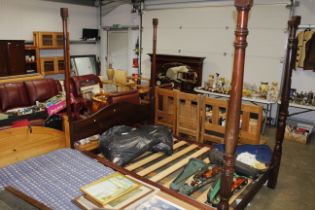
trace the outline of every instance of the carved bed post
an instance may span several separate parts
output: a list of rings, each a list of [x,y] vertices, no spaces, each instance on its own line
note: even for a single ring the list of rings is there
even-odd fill
[[[155,106],[154,99],[154,88],[156,84],[156,76],[155,78],[156,72],[156,60],[157,42],[157,32],[158,20],[159,19],[155,18],[152,20],[153,28],[153,38],[152,57],[151,67],[150,90],[150,95],[151,113],[151,121],[154,122],[154,104]]]
[[[236,146],[238,141],[239,134],[240,120],[241,104],[242,100],[243,78],[244,72],[245,54],[245,50],[247,46],[247,42],[246,40],[248,33],[247,25],[248,21],[248,14],[251,7],[253,3],[253,0],[235,0],[235,6],[237,10],[237,24],[235,33],[234,52],[234,58],[232,80],[232,86],[231,97],[229,101],[228,110],[227,123],[226,125],[224,143],[225,143],[224,166],[224,171],[221,177],[221,186],[220,190],[221,200],[218,209],[223,210],[229,209],[228,201],[231,195],[231,188],[234,170],[234,163],[235,159],[234,155]]]
[[[277,183],[277,179],[281,161],[282,151],[282,145],[285,133],[286,121],[288,114],[289,98],[289,94],[291,86],[291,82],[292,70],[295,65],[295,61],[297,45],[296,32],[301,20],[301,16],[293,16],[288,22],[289,38],[288,38],[286,59],[285,63],[284,76],[283,80],[281,98],[281,102],[279,110],[278,117],[276,136],[276,143],[273,151],[272,162],[272,170],[268,184],[268,187],[275,188]]]
[[[67,24],[68,16],[68,9],[66,8],[61,8],[60,10],[62,19],[63,29],[63,34],[64,40],[63,38],[64,52],[64,57],[65,77],[65,83],[64,83],[66,95],[66,107],[68,119],[68,123],[70,124],[72,119],[70,93],[70,71],[69,52],[69,45],[68,28]],[[73,146],[73,142],[71,140],[71,126],[64,126],[70,129],[70,131],[66,133],[68,133],[70,140],[71,146]],[[67,135],[66,138],[68,138]]]
[[[156,70],[156,59],[157,43],[157,32],[158,20],[159,19],[155,18],[152,20],[153,26],[153,40],[152,57],[151,70],[150,87],[153,88],[156,84],[156,80],[155,76]]]

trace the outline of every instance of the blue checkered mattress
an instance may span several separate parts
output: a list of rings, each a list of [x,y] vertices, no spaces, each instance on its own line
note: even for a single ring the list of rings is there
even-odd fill
[[[88,157],[78,151],[71,149],[60,149],[44,155],[16,163],[0,169],[0,190],[9,185],[23,192],[53,209],[79,209],[70,201],[81,194],[80,187],[92,182],[102,177],[113,173],[112,169],[102,165],[95,160]]]

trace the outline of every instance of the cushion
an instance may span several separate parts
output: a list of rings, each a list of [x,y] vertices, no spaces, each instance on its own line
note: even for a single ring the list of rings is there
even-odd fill
[[[28,95],[24,85],[25,84],[20,82],[20,83],[16,82],[18,83],[8,83],[0,84],[0,108],[3,112],[11,108],[22,107],[31,105],[30,101],[28,99]]]
[[[26,81],[25,84],[31,105],[36,103],[36,101],[43,102],[52,97],[56,95],[62,90],[59,81],[51,79],[38,79],[40,80],[36,80]]]

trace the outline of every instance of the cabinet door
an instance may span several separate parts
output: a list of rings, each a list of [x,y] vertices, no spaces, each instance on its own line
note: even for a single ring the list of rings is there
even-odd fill
[[[56,43],[55,44],[57,48],[63,48],[63,42],[64,44],[63,39],[63,33],[56,33],[55,35],[55,39]]]
[[[52,33],[40,33],[39,36],[39,46],[43,48],[53,48],[54,46],[54,37]]]
[[[7,76],[9,75],[8,71],[7,58],[7,45],[5,41],[0,41],[0,76]]]
[[[24,41],[8,41],[7,45],[8,53],[8,64],[10,71],[10,75],[19,75],[24,74],[26,73],[25,68],[25,50]]]

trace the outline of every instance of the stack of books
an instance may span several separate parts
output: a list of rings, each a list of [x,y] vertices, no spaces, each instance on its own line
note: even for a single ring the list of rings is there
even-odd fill
[[[142,199],[146,198],[155,194],[157,189],[151,187],[132,178],[128,177],[117,172],[113,174],[102,178],[92,183],[85,186],[81,187],[82,195],[74,199],[73,202],[81,208],[86,210],[99,208],[110,209],[127,209],[131,205]]]

